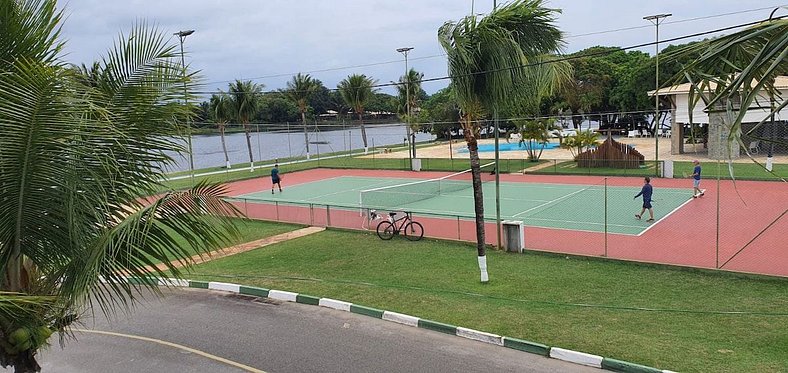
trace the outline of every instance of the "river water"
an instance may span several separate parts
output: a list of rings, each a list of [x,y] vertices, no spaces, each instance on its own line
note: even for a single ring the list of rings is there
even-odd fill
[[[255,161],[282,158],[306,156],[305,140],[303,132],[252,132],[251,137],[252,152]],[[353,150],[364,151],[360,128],[355,127],[342,129],[331,128],[330,130],[314,130],[309,133],[310,155],[313,159],[319,154]],[[225,162],[220,135],[192,135],[192,144],[195,169],[224,166]],[[401,124],[395,124],[366,126],[368,146],[402,145],[406,137],[406,126]],[[230,164],[249,163],[249,156],[244,132],[225,135]],[[188,154],[169,154],[176,162],[167,168],[167,171],[183,171],[189,169]],[[435,136],[428,133],[416,133],[416,142],[434,140]],[[292,130],[297,131],[298,127],[294,125]]]

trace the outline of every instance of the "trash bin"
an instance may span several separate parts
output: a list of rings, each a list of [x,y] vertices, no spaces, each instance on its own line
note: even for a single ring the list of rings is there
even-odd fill
[[[524,246],[524,227],[522,221],[502,221],[503,239],[503,245],[506,251],[522,253]]]
[[[413,159],[412,160],[412,170],[415,171],[420,171],[421,169],[421,159],[415,158]]]

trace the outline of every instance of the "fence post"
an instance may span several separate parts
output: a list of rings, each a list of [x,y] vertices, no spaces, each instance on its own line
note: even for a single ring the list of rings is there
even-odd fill
[[[608,198],[607,194],[608,192],[607,183],[608,179],[606,176],[604,179],[604,256],[607,257],[608,255]]]
[[[330,221],[330,206],[328,205],[326,205],[326,227],[330,227],[331,226]]]
[[[719,269],[719,256],[720,234],[720,180],[720,160],[717,160],[717,186],[716,197],[717,201],[716,210],[716,237],[715,260],[715,268]]]
[[[458,240],[461,240],[461,235],[460,222],[460,218],[461,217],[457,216],[457,224]]]
[[[309,204],[310,220],[310,226],[313,226],[314,224],[314,212],[313,207],[314,207],[312,203]]]
[[[278,201],[275,201],[275,205],[276,219],[278,221],[280,221],[279,212],[279,206]]]

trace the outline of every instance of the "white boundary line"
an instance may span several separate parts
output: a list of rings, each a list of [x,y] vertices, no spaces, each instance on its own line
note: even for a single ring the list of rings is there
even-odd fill
[[[562,200],[589,189],[590,188],[584,188],[558,198],[547,202],[529,209],[520,212],[516,214],[512,215],[512,217],[517,217],[521,215],[529,212],[544,206],[546,206],[552,203],[555,203]]]
[[[685,205],[692,201],[695,198],[689,198],[688,200],[678,206],[670,212],[659,219],[650,225],[644,230],[641,233],[637,234],[638,237],[644,234],[654,226],[672,214],[677,211]],[[705,193],[705,188],[701,191]]]

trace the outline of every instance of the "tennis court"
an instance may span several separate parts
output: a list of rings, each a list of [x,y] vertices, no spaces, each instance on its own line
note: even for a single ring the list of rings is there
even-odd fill
[[[607,233],[639,236],[677,210],[692,199],[692,189],[666,188],[655,188],[653,203],[658,212],[655,223],[636,220],[634,216],[640,209],[641,199],[632,200],[639,191],[639,187],[573,184],[500,182],[502,220],[522,220],[526,226],[593,232],[604,232],[607,225]],[[250,201],[327,205],[351,209],[375,209],[383,211],[407,211],[438,216],[442,215],[472,219],[474,215],[473,192],[469,173],[457,173],[444,178],[425,180],[382,177],[343,176],[303,183],[286,187],[284,193],[273,194],[268,190],[235,196]],[[485,173],[483,186],[485,214],[486,219],[495,219],[495,186],[489,174]]]

